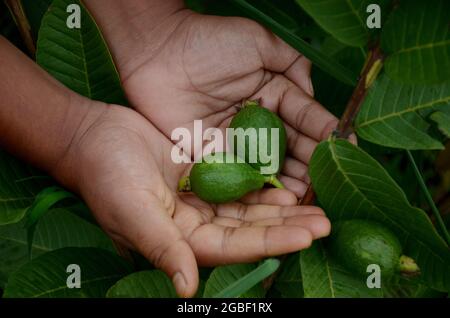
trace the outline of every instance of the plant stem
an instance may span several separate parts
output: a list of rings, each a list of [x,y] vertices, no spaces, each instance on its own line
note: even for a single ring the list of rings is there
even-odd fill
[[[450,236],[444,223],[440,213],[433,200],[430,193],[418,168],[414,158],[412,154],[409,150],[406,150],[407,155],[412,165],[417,179],[419,183],[421,189],[426,198],[431,209],[437,222],[443,236],[448,246],[450,246]]]
[[[23,9],[22,4],[20,0],[5,0],[5,3],[12,15],[18,28],[25,45],[31,56],[33,58],[35,57],[36,49],[31,32],[31,28],[28,21]]]
[[[347,138],[353,132],[352,128],[352,124],[358,113],[366,95],[368,90],[376,77],[382,65],[383,56],[378,45],[376,45],[369,53],[357,85],[353,92],[353,93],[338,124],[338,126],[334,134],[340,138]]]
[[[178,191],[181,192],[186,192],[191,191],[190,179],[189,176],[186,176],[181,178],[178,184]]]
[[[381,69],[384,57],[377,43],[369,53],[357,84],[347,104],[344,112],[339,122],[334,135],[340,138],[347,138],[353,132],[352,128],[352,124],[358,113],[366,95],[368,90]],[[299,203],[299,205],[309,205],[313,203],[315,199],[314,191],[311,184],[309,185],[305,194]]]
[[[401,273],[411,275],[416,275],[420,273],[420,269],[416,263],[413,259],[405,255],[400,256],[399,265],[399,269]]]
[[[265,182],[272,185],[277,188],[282,189],[284,189],[285,188],[283,184],[276,178],[276,175],[271,175],[266,177],[265,178]]]

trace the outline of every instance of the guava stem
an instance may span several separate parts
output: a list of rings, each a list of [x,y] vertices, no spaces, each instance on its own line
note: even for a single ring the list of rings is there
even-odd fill
[[[276,178],[276,175],[271,175],[266,177],[265,178],[265,182],[270,184],[277,188],[282,189],[284,189],[285,188],[283,184]]]
[[[399,260],[399,269],[401,273],[408,274],[416,274],[420,273],[420,269],[419,267],[413,259],[405,255],[402,255]]]
[[[254,106],[260,106],[259,100],[245,100],[242,107],[245,108],[243,107]]]
[[[181,178],[178,184],[178,191],[181,192],[187,192],[191,191],[191,188],[189,176],[184,176],[186,177]]]

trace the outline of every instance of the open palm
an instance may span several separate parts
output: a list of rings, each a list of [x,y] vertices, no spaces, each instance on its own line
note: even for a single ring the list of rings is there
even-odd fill
[[[199,283],[197,265],[210,266],[221,264],[254,261],[265,257],[287,253],[308,247],[313,239],[329,235],[330,223],[319,208],[296,206],[296,197],[287,190],[269,189],[247,195],[241,202],[219,205],[210,205],[189,194],[180,194],[176,192],[178,180],[190,168],[185,164],[174,164],[169,156],[173,144],[143,117],[134,111],[120,106],[105,106],[101,104],[93,107],[106,107],[103,112],[88,129],[79,136],[71,149],[68,164],[76,168],[78,190],[106,232],[116,241],[139,251],[157,267],[163,269],[173,280],[180,296],[193,296]]]
[[[119,67],[126,92],[132,105],[158,128],[165,136],[170,137],[172,130],[178,127],[188,127],[192,132],[194,120],[203,120],[203,129],[211,127],[225,128],[237,110],[236,106],[244,99],[260,99],[263,106],[278,114],[284,122],[288,133],[288,154],[280,180],[299,197],[303,196],[308,184],[307,166],[315,146],[335,128],[337,120],[312,98],[312,89],[310,79],[310,62],[268,31],[253,21],[241,18],[229,18],[200,15],[186,9],[178,12],[165,21],[170,31],[161,32],[160,38],[147,45],[143,44],[139,52],[135,52],[126,59],[120,59]]]

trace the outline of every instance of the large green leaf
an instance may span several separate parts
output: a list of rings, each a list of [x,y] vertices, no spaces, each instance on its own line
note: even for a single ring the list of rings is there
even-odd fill
[[[398,237],[402,244],[405,254],[415,259],[421,270],[421,277],[429,286],[439,290],[450,290],[450,251],[431,223],[425,212],[410,205],[401,189],[387,173],[379,163],[359,148],[344,140],[330,138],[328,141],[320,143],[313,154],[310,164],[310,174],[313,185],[318,197],[328,216],[333,221],[356,218],[376,220],[390,228]]]
[[[79,0],[54,0],[49,10],[44,16],[38,37],[36,59],[40,65],[61,82],[71,89],[89,98],[109,103],[125,105],[126,101],[117,71],[107,47],[95,23],[87,11],[81,4]],[[69,4],[77,4],[81,6],[81,27],[71,29],[65,24],[70,14],[65,11]]]
[[[389,298],[441,298],[446,294],[441,292],[434,290],[425,285],[419,280],[416,278],[412,278],[404,277],[400,275],[395,275],[383,287],[383,293],[384,297]]]
[[[367,15],[366,9],[369,4],[377,2],[372,0],[332,0],[322,1],[300,0],[295,0],[321,27],[340,41],[351,46],[365,46],[369,38],[369,29],[366,24]]]
[[[0,149],[0,225],[5,224],[14,223],[20,221],[29,207],[33,204],[36,194],[48,185],[51,179],[40,172],[33,169],[27,165],[23,164],[7,153]]]
[[[354,273],[349,272],[330,256],[321,240],[314,242],[311,247],[301,252],[300,260],[304,294],[305,298],[345,298],[352,297],[356,298],[367,297],[382,297],[381,289],[373,288],[368,288],[366,282],[366,278],[354,275]]]
[[[275,259],[267,259],[263,265],[262,272],[255,263],[247,264],[236,264],[216,267],[211,274],[208,280],[207,280],[204,292],[204,297],[246,297],[257,298],[264,297],[265,293],[261,281],[275,271],[278,267],[279,261]]]
[[[110,288],[107,294],[107,298],[176,298],[177,296],[175,288],[170,280],[164,272],[157,270],[153,270],[151,271],[144,271],[131,274],[123,278]]]
[[[103,248],[114,251],[114,248],[110,240],[99,227],[93,225],[73,214],[66,209],[58,208],[50,211],[44,216],[37,226],[33,243],[31,247],[31,256],[34,257],[46,252],[65,247],[94,247]],[[19,223],[0,226],[0,288],[4,286],[9,275],[29,260],[29,255],[27,249],[27,231],[24,226],[24,221]]]
[[[300,258],[300,251],[287,256],[285,260],[282,262],[282,266],[273,283],[270,292],[270,296],[280,297],[285,298],[301,298],[304,296],[303,291],[299,256]]]
[[[131,272],[131,265],[116,255],[106,250],[95,248],[89,248],[69,247],[46,253],[34,259],[22,267],[11,275],[6,286],[4,293],[4,298],[34,298],[38,297],[45,298],[105,297],[107,290],[117,281]],[[67,288],[67,280],[70,274],[66,272],[67,268],[71,264],[77,264],[81,270],[81,284],[80,288]]]
[[[372,142],[384,146],[414,150],[415,149],[443,149],[443,144],[428,134],[430,115],[438,111],[450,114],[450,82],[435,85],[403,84],[390,79],[387,75],[383,74],[374,84],[368,93],[354,125],[359,136]],[[440,118],[430,117],[439,123]]]
[[[436,83],[445,81],[450,79],[450,33],[449,22],[450,2],[446,0],[428,0],[424,1],[402,1],[399,7],[392,13],[382,31],[382,49],[389,55],[385,62],[385,68],[390,77],[409,83]]]
[[[273,32],[287,43],[311,60],[313,64],[337,79],[349,85],[356,85],[356,78],[352,72],[345,67],[336,62],[301,38],[281,24],[272,18],[245,1],[246,0],[230,0],[235,5],[247,15],[256,21],[269,28]]]
[[[27,229],[27,238],[29,251],[31,255],[31,253],[33,238],[36,227],[39,221],[45,214],[50,208],[63,201],[69,198],[74,199],[78,201],[78,198],[74,194],[54,185],[53,187],[48,187],[43,190],[36,196],[34,204],[28,209],[25,218],[25,226]]]

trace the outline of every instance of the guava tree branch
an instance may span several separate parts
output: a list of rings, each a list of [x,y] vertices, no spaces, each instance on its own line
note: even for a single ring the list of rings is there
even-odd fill
[[[336,129],[333,133],[336,137],[343,138],[348,138],[353,131],[352,123],[353,123],[358,113],[370,87],[373,83],[382,67],[384,57],[377,42],[377,44],[369,51],[368,56],[356,86],[347,104],[344,112],[338,124]],[[309,205],[314,203],[315,195],[311,184],[307,190],[299,205]]]

